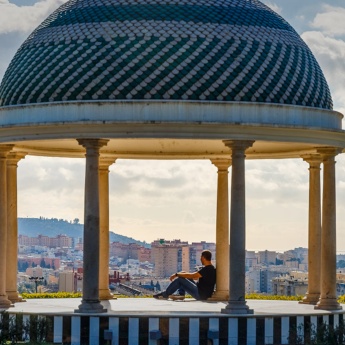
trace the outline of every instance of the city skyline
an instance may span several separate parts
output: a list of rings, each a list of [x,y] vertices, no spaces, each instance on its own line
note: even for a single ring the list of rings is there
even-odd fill
[[[180,238],[187,241],[215,241],[217,168],[208,161],[155,161],[133,160],[127,161],[119,159],[110,169],[110,230],[142,241],[151,242],[158,238],[171,240]],[[281,251],[296,247],[307,247],[308,229],[308,164],[299,159],[246,161],[247,225],[247,250],[274,250]],[[53,217],[71,220],[78,217],[83,224],[84,159],[64,159],[37,157],[27,157],[18,164],[18,217]],[[345,114],[345,35],[345,7],[343,0],[323,1],[272,1],[263,1],[277,12],[291,24],[310,47],[323,70],[330,87],[335,109]],[[0,0],[0,80],[11,59],[23,41],[53,10],[66,1],[55,0]],[[337,252],[345,252],[345,155],[337,156]]]

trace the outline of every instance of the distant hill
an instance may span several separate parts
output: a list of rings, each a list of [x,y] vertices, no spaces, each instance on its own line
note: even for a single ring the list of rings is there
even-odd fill
[[[18,233],[24,235],[31,237],[36,237],[40,234],[49,236],[50,237],[54,237],[60,234],[65,234],[70,237],[83,237],[83,224],[80,224],[78,219],[71,221],[61,219],[53,218],[50,219],[41,217],[39,218],[18,218]],[[134,243],[147,247],[151,247],[148,243],[139,241],[127,236],[120,235],[110,231],[110,242],[120,242],[125,244]]]

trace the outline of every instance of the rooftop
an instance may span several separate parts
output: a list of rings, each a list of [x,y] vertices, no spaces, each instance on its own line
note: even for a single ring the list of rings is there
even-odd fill
[[[69,1],[54,12],[30,35],[17,52],[7,70],[0,88],[0,106],[71,101],[122,100],[167,100],[251,102],[306,106],[332,110],[332,101],[329,89],[321,69],[310,50],[296,32],[283,18],[259,1],[231,0],[214,1],[210,0],[169,0],[165,1],[147,0],[84,0],[80,1]]]

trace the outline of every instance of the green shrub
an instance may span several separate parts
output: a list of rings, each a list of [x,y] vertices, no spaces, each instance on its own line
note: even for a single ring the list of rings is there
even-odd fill
[[[81,298],[82,294],[80,293],[59,292],[58,292],[56,293],[22,293],[21,296],[25,299],[42,299],[61,298]]]
[[[46,344],[47,336],[50,333],[52,333],[52,323],[51,319],[44,317],[35,315],[31,315],[29,320],[23,322],[23,315],[17,315],[17,317],[12,315],[11,316],[6,312],[0,312],[0,345],[12,345],[25,342],[27,344]]]
[[[246,299],[266,300],[279,300],[294,301],[298,301],[302,300],[303,296],[291,296],[273,295],[269,295],[256,293],[246,294]]]
[[[304,333],[304,325],[302,324],[298,326],[296,330],[290,330],[289,339],[289,344],[300,345],[340,345],[344,344],[345,336],[344,331],[345,333],[344,323],[342,322],[336,327],[325,323],[319,324],[316,330],[314,324],[308,329]],[[304,337],[299,334],[304,334]]]
[[[78,293],[62,292],[57,292],[55,293],[22,293],[21,296],[25,299],[40,299],[61,298],[81,298],[83,293],[77,292]],[[303,298],[303,296],[291,296],[271,295],[256,293],[252,293],[250,294],[246,294],[246,299],[248,300],[252,299],[261,300],[275,300],[296,301],[301,301]],[[151,298],[153,295],[147,295],[131,296],[131,297],[124,295],[116,295],[113,297],[120,298]],[[343,296],[338,297],[338,303],[345,303],[345,295],[341,295]]]

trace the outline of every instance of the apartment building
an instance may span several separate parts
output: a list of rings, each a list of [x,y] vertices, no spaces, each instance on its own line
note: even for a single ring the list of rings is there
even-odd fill
[[[44,235],[41,234],[36,237],[31,237],[24,235],[19,235],[18,238],[18,244],[20,245],[31,246],[39,245],[37,246],[43,246],[51,248],[56,248],[60,247],[61,248],[65,247],[70,248],[72,247],[73,240],[72,238],[67,236],[68,235],[61,234],[55,237],[51,237]]]
[[[166,278],[177,272],[182,270],[182,246],[165,245],[160,246],[152,246],[152,255],[154,260],[155,268],[154,273],[156,277]]]
[[[156,277],[169,277],[170,275],[182,270],[189,272],[197,270],[199,265],[201,266],[200,258],[203,250],[210,250],[213,255],[213,260],[215,264],[215,243],[205,242],[206,241],[198,242],[194,242],[189,245],[188,242],[184,242],[179,240],[167,241],[162,238],[151,243],[152,257],[155,267],[155,273]]]
[[[195,257],[196,265],[201,265],[200,259],[202,251],[205,250],[210,250],[212,254],[212,260],[215,265],[216,263],[216,244],[212,242],[208,242],[202,241],[200,242],[193,242],[189,245],[194,249],[195,253]]]
[[[259,251],[256,253],[257,259],[259,264],[271,265],[275,265],[278,252],[272,251],[264,250],[266,251]]]
[[[148,261],[151,262],[151,250],[152,249],[143,247],[136,243],[131,243],[127,244],[118,242],[111,242],[110,245],[109,252],[111,257],[112,256],[119,257],[125,259],[125,260],[130,259],[138,260],[142,262]]]
[[[138,258],[139,262],[148,262],[153,263],[153,261],[151,255],[151,250],[150,248],[140,247],[138,251]]]
[[[255,252],[256,251],[246,251],[245,264],[247,269],[249,269],[258,264],[258,258]]]
[[[308,274],[305,272],[299,272],[295,271],[280,277],[272,278],[272,292],[274,295],[297,296],[297,295],[302,296],[307,292],[308,286]]]

